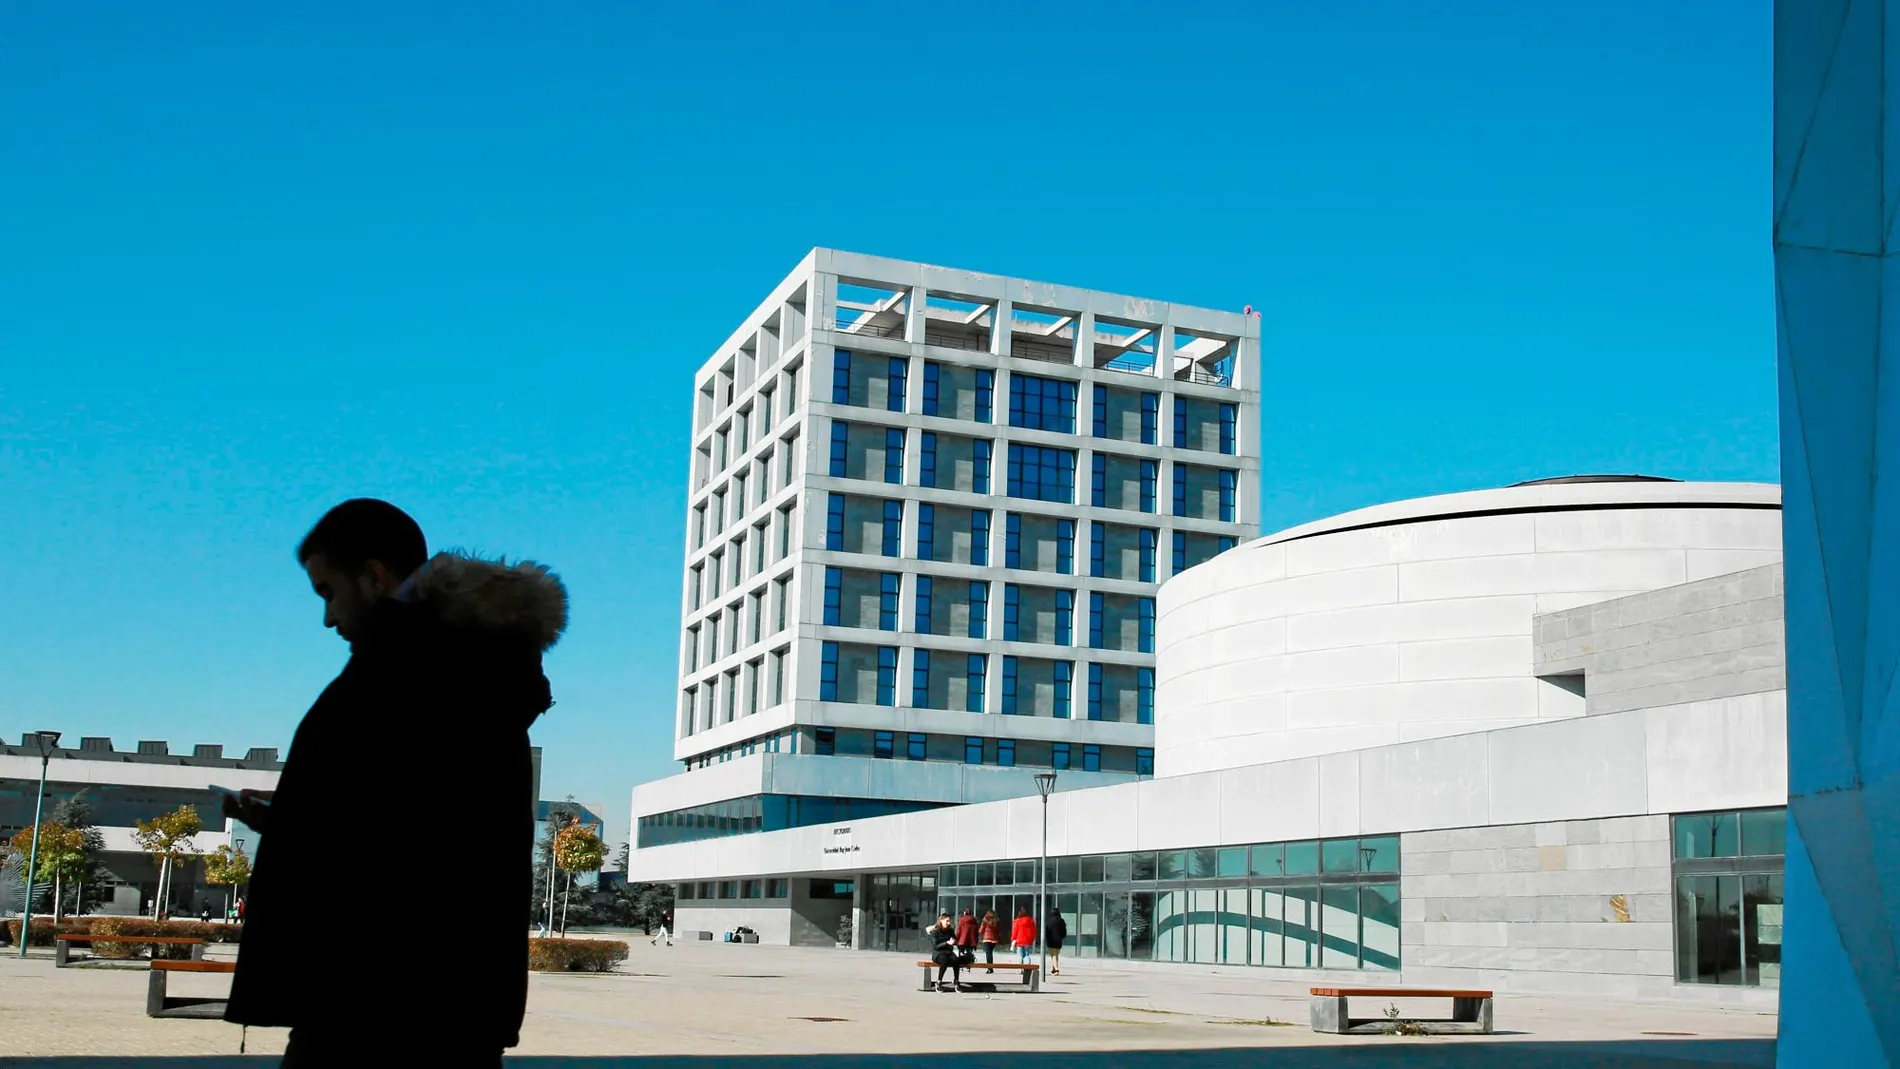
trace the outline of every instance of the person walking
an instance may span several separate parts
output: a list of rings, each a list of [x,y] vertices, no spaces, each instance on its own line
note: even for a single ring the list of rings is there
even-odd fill
[[[956,936],[956,943],[960,952],[966,952],[973,960],[978,938],[978,925],[971,908],[965,907],[957,921]]]
[[[349,658],[297,726],[275,790],[268,802],[250,790],[224,800],[225,813],[261,834],[247,900],[239,900],[244,926],[225,1019],[235,1024],[290,1028],[285,1069],[375,1061],[448,1067],[500,1067],[503,1049],[517,1045],[526,1005],[528,944],[521,921],[532,915],[534,808],[529,726],[553,704],[541,659],[568,624],[567,593],[557,576],[533,562],[488,561],[457,554],[429,555],[420,525],[384,500],[354,499],[329,510],[298,545],[296,557],[324,608],[322,621],[349,643]],[[501,867],[430,903],[430,927],[455,934],[464,952],[425,983],[401,983],[401,996],[342,1006],[336,993],[362,987],[360,959],[317,951],[336,944],[335,814],[361,809],[367,796],[387,815],[420,820],[443,804],[456,807],[446,840],[433,844],[448,856],[486,856]],[[427,761],[400,739],[427,740]]]
[[[931,961],[938,967],[936,983],[939,993],[944,991],[944,977],[947,971],[952,975],[951,992],[960,990],[961,982],[960,978],[962,963],[956,940],[956,928],[951,919],[951,915],[947,910],[940,913],[937,923],[925,932],[932,945]]]
[[[1051,976],[1060,975],[1060,956],[1067,934],[1067,923],[1059,910],[1051,914],[1044,927],[1045,945],[1050,958],[1050,972]]]
[[[1028,964],[1037,939],[1037,925],[1028,907],[1021,907],[1013,923],[1011,939],[1013,947],[1019,952],[1019,964]]]
[[[979,926],[979,940],[984,950],[987,972],[993,974],[994,950],[1001,941],[1000,923],[993,910],[987,910]]]

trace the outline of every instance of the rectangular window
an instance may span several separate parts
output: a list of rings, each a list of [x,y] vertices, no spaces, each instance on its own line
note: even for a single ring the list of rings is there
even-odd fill
[[[894,357],[889,360],[889,384],[887,402],[887,410],[895,412],[905,412],[905,397],[907,390],[907,358]]]
[[[1007,655],[1002,658],[1001,710],[1002,715],[1013,715],[1017,713],[1017,673],[1018,665],[1016,657]]]
[[[893,647],[878,647],[877,656],[877,705],[890,707],[895,705],[895,696],[898,650]]]
[[[1136,752],[1136,772],[1137,776],[1146,775],[1151,777],[1154,773],[1154,752],[1152,748],[1139,748]]]
[[[901,583],[900,575],[896,573],[880,573],[879,630],[896,631]]]
[[[881,730],[875,732],[873,756],[877,758],[888,759],[894,757],[895,745],[895,737],[894,732]]]
[[[1088,668],[1088,683],[1087,714],[1090,721],[1098,721],[1103,719],[1103,672],[1102,665],[1092,662]]]
[[[884,501],[883,506],[882,543],[881,547],[882,555],[888,557],[899,557],[901,553],[902,519],[903,506],[901,501]]]
[[[1021,568],[1021,519],[1020,514],[1012,512],[1006,515],[1006,532],[1005,567],[1012,569]]]
[[[779,522],[778,559],[782,560],[790,555],[792,538],[794,509],[788,507],[779,511]]]
[[[830,551],[842,551],[844,547],[845,499],[844,495],[834,492],[828,495],[827,527],[826,532],[826,549]]]
[[[1015,740],[1009,739],[998,739],[997,744],[997,765],[1004,767],[1014,767],[1016,763],[1016,747]]]
[[[984,740],[980,737],[965,737],[965,763],[971,765],[982,765],[984,761]]]
[[[826,642],[821,645],[820,699],[824,701],[836,701],[838,680],[838,643]]]
[[[1092,392],[1093,396],[1093,420],[1092,435],[1097,438],[1108,438],[1108,388],[1102,385],[1095,385]]]
[[[1052,752],[1051,767],[1056,770],[1069,770],[1071,766],[1071,748],[1068,742],[1057,742],[1052,744]]]
[[[929,503],[919,503],[918,510],[917,559],[924,560],[934,560],[934,505]]]
[[[975,421],[983,423],[991,423],[993,418],[994,371],[980,368],[975,375]]]
[[[990,485],[992,462],[992,442],[987,439],[975,439],[972,445],[973,481],[972,490],[978,494],[989,494]]]
[[[758,574],[764,571],[767,563],[767,549],[769,541],[768,525],[762,524],[754,528],[750,543],[754,551],[753,573]]]
[[[971,654],[967,656],[966,669],[967,690],[966,703],[966,711],[980,713],[984,711],[984,703],[986,688],[986,656],[981,654]]]
[[[937,416],[939,412],[940,366],[935,362],[927,361],[924,366],[924,373],[922,389],[921,410],[922,414],[928,416]]]
[[[1054,718],[1067,719],[1071,716],[1072,685],[1073,662],[1057,661],[1054,665]]]
[[[1020,591],[1016,584],[1005,584],[1005,602],[1002,640],[1011,642],[1018,641]]]
[[[788,624],[789,579],[775,582],[775,632],[784,630]]]
[[[937,451],[937,435],[933,432],[925,431],[920,433],[920,458],[919,486],[933,487],[937,486],[936,477]]]
[[[1141,460],[1140,465],[1140,511],[1151,514],[1156,513],[1156,504],[1158,477],[1158,463],[1152,460]]]
[[[1074,550],[1076,530],[1075,521],[1071,519],[1058,519],[1057,524],[1057,570],[1060,574],[1069,575],[1074,574]]]
[[[1106,576],[1106,525],[1100,521],[1094,521],[1091,526],[1090,566],[1088,574],[1092,577],[1101,578]]]
[[[836,755],[836,731],[832,728],[816,728],[814,734],[814,752],[818,755]]]
[[[886,445],[884,457],[884,480],[886,484],[899,485],[903,482],[904,451],[906,431],[895,428],[886,428]]]
[[[695,548],[700,548],[704,546],[705,542],[707,513],[706,506],[702,504],[694,509]]]
[[[1675,898],[1676,975],[1679,982],[1776,987],[1780,985],[1784,865],[1787,822],[1786,808],[1683,814],[1671,817]]]
[[[773,668],[772,683],[772,704],[776,706],[784,701],[784,688],[786,668],[786,652],[782,650],[773,652],[771,660]]]
[[[1159,395],[1152,393],[1142,393],[1141,398],[1141,443],[1148,445],[1156,445],[1158,440],[1157,426],[1158,422]]]
[[[1099,772],[1101,763],[1101,746],[1096,744],[1083,744],[1083,761],[1082,770],[1086,772]]]
[[[765,594],[761,592],[751,596],[750,603],[750,633],[749,642],[758,643],[762,637],[765,612]]]
[[[1219,453],[1233,455],[1236,450],[1237,405],[1230,403],[1224,403],[1219,406]]]
[[[976,566],[988,566],[990,559],[989,553],[991,514],[989,510],[974,510],[971,514],[971,563]]]
[[[851,356],[850,351],[838,350],[834,352],[832,395],[832,403],[839,405],[846,405],[850,404]]]
[[[1073,504],[1076,455],[1073,450],[1015,444],[1009,446],[1006,492],[1011,497]]]
[[[1234,522],[1237,491],[1237,472],[1223,469],[1218,472],[1219,486],[1219,518],[1221,522]]]
[[[841,626],[841,611],[843,572],[841,568],[827,567],[825,571],[823,622],[825,626]]]
[[[1176,396],[1173,406],[1173,444],[1175,448],[1182,449],[1187,448],[1188,440],[1188,416],[1186,399]]]
[[[1105,507],[1106,497],[1106,477],[1107,455],[1099,453],[1093,453],[1091,461],[1091,492],[1090,503],[1092,507]]]
[[[1178,462],[1171,464],[1173,505],[1172,515],[1185,518],[1188,514],[1187,475],[1186,466]]]
[[[1186,570],[1187,536],[1185,532],[1175,531],[1172,536],[1172,567],[1171,574],[1178,575]]]
[[[925,634],[931,633],[932,616],[933,579],[929,576],[918,576],[915,581],[914,631]]]
[[[1154,669],[1140,666],[1136,669],[1137,681],[1137,723],[1150,726],[1153,722],[1154,690]]]
[[[689,585],[691,609],[696,610],[700,608],[702,600],[703,566],[694,566],[690,572]]]
[[[1104,593],[1092,591],[1089,596],[1088,644],[1091,649],[1103,649],[1105,605]]]
[[[1152,529],[1144,528],[1139,530],[1139,568],[1138,579],[1142,582],[1154,582],[1157,545],[1157,532]]]
[[[1072,631],[1073,627],[1074,592],[1066,589],[1060,589],[1055,592],[1056,626],[1055,644],[1060,645],[1071,645],[1073,641]]]
[[[930,669],[930,651],[925,649],[915,649],[913,656],[913,673],[911,705],[918,708],[925,708],[929,706]]]
[[[1045,430],[1070,434],[1075,433],[1075,413],[1077,386],[1075,382],[1017,373],[1010,377],[1010,403],[1009,424],[1014,427]]]
[[[969,614],[968,637],[975,639],[983,639],[987,637],[987,613],[989,584],[985,581],[972,581],[969,586]]]
[[[1154,653],[1156,608],[1154,599],[1150,597],[1140,597],[1138,601],[1138,653]]]
[[[926,759],[927,753],[927,736],[922,733],[908,733],[907,742],[907,758],[912,761],[922,761]]]

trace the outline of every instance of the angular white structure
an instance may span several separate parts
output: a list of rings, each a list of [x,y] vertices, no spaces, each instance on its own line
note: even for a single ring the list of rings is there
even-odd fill
[[[1892,477],[1900,458],[1895,408],[1900,367],[1885,314],[1899,307],[1892,298],[1893,219],[1900,196],[1900,169],[1891,165],[1900,96],[1892,66],[1900,50],[1900,4],[1890,0],[1779,0],[1775,6],[1774,235],[1780,341],[1782,471],[1788,487],[1786,550],[1789,657],[1790,808],[1793,830],[1788,866],[1788,993],[1777,1052],[1780,1066],[1900,1066],[1900,720],[1893,683],[1900,650],[1900,494]]]
[[[697,374],[676,752],[687,771],[634,792],[637,849],[1008,797],[1031,790],[1024,768],[1057,768],[1076,782],[1125,782],[1153,774],[1155,595],[1160,583],[1258,533],[1258,318],[819,248],[770,294]],[[749,880],[740,890],[762,901],[753,928],[788,939],[799,909],[795,894],[766,907],[771,886]]]

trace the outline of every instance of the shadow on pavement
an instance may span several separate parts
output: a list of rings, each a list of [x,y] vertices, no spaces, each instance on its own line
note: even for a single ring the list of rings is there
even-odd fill
[[[1769,1069],[1775,1064],[1773,1040],[1709,1040],[1687,1039],[1571,1043],[1429,1039],[1392,1040],[1357,1046],[1285,1046],[1180,1050],[1082,1051],[953,1051],[940,1054],[856,1054],[723,1056],[690,1056],[508,1057],[510,1069],[943,1069],[948,1061],[960,1069],[1333,1069],[1337,1067],[1404,1067],[1408,1069],[1706,1069],[1723,1066]],[[279,1062],[275,1056],[211,1057],[3,1057],[0,1066],[10,1069],[164,1069],[269,1069]],[[444,1063],[429,1062],[431,1069],[454,1069]],[[366,1044],[366,1055],[379,1053],[374,1043]]]

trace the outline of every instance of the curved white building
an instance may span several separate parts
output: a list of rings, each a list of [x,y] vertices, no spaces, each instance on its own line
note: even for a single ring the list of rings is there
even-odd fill
[[[1533,617],[1772,563],[1780,560],[1780,488],[1769,484],[1688,483],[1624,477],[1581,477],[1403,501],[1355,511],[1266,536],[1190,570],[1162,587],[1158,609],[1156,770],[1168,777],[1578,716],[1584,713],[1581,677],[1533,675]]]

